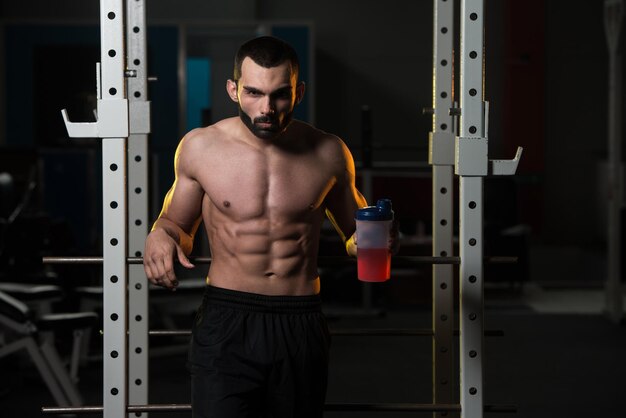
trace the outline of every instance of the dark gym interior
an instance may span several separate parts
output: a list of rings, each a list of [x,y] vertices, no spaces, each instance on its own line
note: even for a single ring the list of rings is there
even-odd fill
[[[484,180],[484,250],[486,256],[515,256],[517,263],[485,265],[484,293],[485,329],[498,331],[484,338],[484,403],[514,405],[516,411],[484,413],[489,417],[550,418],[624,417],[622,397],[626,362],[626,331],[622,313],[617,317],[608,310],[609,169],[609,96],[623,98],[624,86],[609,84],[610,57],[607,45],[605,6],[602,1],[485,0],[484,97],[489,103],[489,159],[511,159],[519,145],[525,150],[514,176],[487,176]],[[302,0],[146,0],[148,62],[150,113],[148,216],[154,222],[174,177],[173,158],[178,142],[187,131],[237,114],[224,89],[237,45],[264,30],[285,37],[299,46],[307,92],[295,116],[342,138],[356,159],[357,187],[365,187],[364,172],[372,174],[368,199],[391,198],[401,234],[399,256],[430,256],[432,251],[433,196],[428,137],[433,117],[423,110],[433,107],[433,1]],[[43,256],[102,256],[102,155],[100,139],[69,139],[59,110],[67,109],[73,121],[93,121],[96,100],[95,65],[100,58],[99,4],[97,0],[35,0],[30,2],[0,1],[0,293],[20,298],[34,314],[79,311],[89,331],[76,371],[75,384],[85,405],[102,405],[102,316],[101,268],[91,265],[51,265],[42,263]],[[327,403],[432,403],[433,338],[421,336],[335,336],[332,341]],[[320,268],[323,308],[332,330],[432,328],[432,265],[393,269],[391,280],[380,284],[359,283],[353,263],[341,268]],[[14,332],[0,321],[0,417],[42,417],[41,408],[56,403],[27,349],[4,355],[1,349],[12,341]],[[155,403],[188,404],[190,385],[186,362],[188,336],[150,339],[149,400]],[[150,293],[150,328],[188,329],[200,302],[207,265],[200,265],[192,271],[180,271],[183,284],[176,294],[155,288]],[[71,368],[73,328],[54,329],[54,345],[64,367]],[[321,233],[320,256],[345,255],[340,239],[327,221]],[[326,417],[384,417],[427,416],[433,412],[327,412]],[[198,233],[193,255],[207,255],[208,242]],[[190,417],[189,412],[154,413],[153,416]],[[626,227],[617,222],[617,238],[623,243]],[[621,301],[626,266],[620,264]],[[626,113],[619,105],[615,117],[620,122]],[[50,335],[44,322],[37,333]],[[621,45],[616,56],[621,76]],[[458,232],[458,208],[455,212],[455,237]],[[12,314],[0,306],[0,315]]]

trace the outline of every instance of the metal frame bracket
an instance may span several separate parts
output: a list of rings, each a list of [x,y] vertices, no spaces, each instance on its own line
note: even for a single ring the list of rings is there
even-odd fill
[[[129,133],[129,107],[127,99],[97,99],[97,122],[70,122],[66,108],[61,111],[62,115],[69,137],[74,138],[113,138],[128,137]]]
[[[518,147],[514,158],[510,160],[502,160],[498,159],[494,160],[489,160],[490,174],[495,175],[514,175],[516,172],[523,151],[523,147]]]
[[[488,139],[485,137],[455,137],[455,174],[462,176],[486,176],[488,173]]]
[[[151,118],[151,101],[135,101],[133,100],[129,102],[130,107],[129,111],[131,116],[130,121],[130,134],[147,134],[151,133],[151,128],[150,124]]]
[[[452,132],[444,131],[437,131],[435,132],[429,132],[429,164],[434,165],[454,165],[455,145],[455,137]]]

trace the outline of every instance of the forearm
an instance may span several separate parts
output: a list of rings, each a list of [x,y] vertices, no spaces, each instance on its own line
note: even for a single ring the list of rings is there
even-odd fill
[[[152,227],[152,231],[161,230],[171,237],[181,248],[187,256],[191,253],[193,247],[195,227],[190,234],[186,232],[174,222],[164,217],[159,217]]]
[[[345,242],[345,247],[346,251],[349,256],[356,257],[357,253],[356,234],[352,234]]]

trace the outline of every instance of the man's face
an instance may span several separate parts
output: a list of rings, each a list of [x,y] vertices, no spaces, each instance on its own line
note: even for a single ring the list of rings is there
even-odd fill
[[[297,85],[296,75],[292,74],[290,64],[286,62],[276,67],[266,68],[258,65],[251,59],[247,57],[242,63],[241,76],[237,83],[230,80],[227,85],[227,89],[231,98],[239,104],[239,114],[241,119],[254,135],[262,139],[271,139],[277,136],[286,129],[293,117],[293,111],[296,103],[300,101],[304,88],[303,84]]]

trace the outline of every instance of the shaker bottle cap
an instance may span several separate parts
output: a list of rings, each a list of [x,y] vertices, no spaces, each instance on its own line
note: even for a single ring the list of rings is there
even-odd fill
[[[391,220],[395,217],[392,208],[392,204],[390,199],[379,199],[376,206],[370,206],[362,208],[357,210],[355,216],[356,220],[378,221]]]

